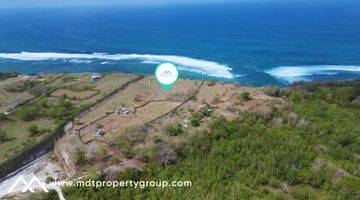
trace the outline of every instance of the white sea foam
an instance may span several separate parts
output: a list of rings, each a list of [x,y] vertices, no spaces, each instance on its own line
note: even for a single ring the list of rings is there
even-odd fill
[[[160,62],[148,61],[144,61],[141,63],[148,64],[158,64]]]
[[[349,72],[360,73],[360,66],[346,65],[318,65],[314,66],[286,66],[278,67],[271,69],[265,72],[277,78],[279,78],[291,83],[292,82],[300,80],[306,80],[304,81],[311,80],[309,76],[318,75],[335,75],[341,72]]]
[[[69,59],[71,60],[68,60],[68,62],[75,63],[91,63],[91,61],[89,60],[73,59]]]
[[[205,74],[209,76],[219,77],[224,78],[233,78],[231,71],[233,70],[229,67],[215,62],[197,59],[182,56],[166,55],[135,54],[106,54],[102,53],[82,54],[56,53],[44,53],[24,52],[19,53],[0,53],[0,58],[13,59],[27,61],[59,60],[78,59],[83,59],[87,60],[94,59],[108,60],[123,61],[138,61],[148,63],[156,63],[169,62],[179,66],[183,70],[195,72]]]

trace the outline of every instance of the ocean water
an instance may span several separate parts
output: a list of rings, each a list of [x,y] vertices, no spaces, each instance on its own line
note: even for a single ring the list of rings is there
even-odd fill
[[[131,73],[151,74],[157,65],[164,62],[171,62],[179,68],[181,76],[192,78],[204,78],[257,86],[273,84],[284,86],[294,81],[303,80],[307,81],[316,80],[351,79],[360,78],[360,3],[343,1],[339,3],[227,3],[208,5],[177,6],[142,8],[92,7],[37,8],[27,9],[4,9],[0,7],[0,71],[18,71],[23,73],[44,72],[94,72],[117,71]]]

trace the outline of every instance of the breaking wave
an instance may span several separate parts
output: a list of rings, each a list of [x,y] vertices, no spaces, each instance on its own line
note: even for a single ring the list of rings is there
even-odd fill
[[[311,80],[310,76],[319,75],[335,75],[341,73],[347,72],[354,73],[360,73],[360,66],[346,65],[318,65],[314,66],[285,66],[273,68],[265,72],[267,73],[274,77],[285,80],[286,81],[291,83],[292,82],[302,80],[306,81]]]
[[[230,79],[234,77],[231,72],[232,68],[215,62],[191,58],[182,56],[168,55],[161,55],[139,54],[116,54],[94,53],[85,54],[67,53],[47,53],[25,52],[19,53],[0,53],[0,58],[20,60],[23,61],[35,61],[58,60],[71,61],[88,63],[92,61],[97,59],[102,61],[103,63],[107,61],[138,61],[145,64],[153,63],[154,64],[159,64],[165,62],[169,62],[174,64],[178,66],[180,70],[199,73],[215,77],[226,78]]]

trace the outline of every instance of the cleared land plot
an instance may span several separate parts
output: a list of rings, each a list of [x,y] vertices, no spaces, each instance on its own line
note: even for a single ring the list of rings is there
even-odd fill
[[[179,79],[176,85],[169,91],[164,91],[155,81],[153,77],[147,77],[124,89],[126,90],[121,91],[102,105],[96,108],[78,120],[84,124],[89,124],[102,117],[106,117],[104,119],[92,124],[79,133],[84,137],[84,141],[88,140],[92,138],[91,132],[96,129],[96,124],[100,124],[104,126],[104,132],[109,131],[109,134],[106,134],[104,138],[112,137],[120,132],[125,128],[144,124],[170,111],[179,105],[195,92],[195,91],[198,86],[194,81],[183,79]],[[123,106],[124,106],[131,112],[126,116],[114,114],[114,111]],[[134,113],[136,107],[136,113]]]
[[[195,91],[196,87],[194,81],[183,79],[179,79],[174,87],[169,91],[164,91],[158,83],[154,79],[154,77],[147,77],[124,89],[126,90],[121,91],[102,105],[94,109],[81,118],[80,122],[87,124],[109,113],[113,112],[120,107],[124,105],[130,110],[134,110],[134,108],[142,105],[149,101],[156,100],[168,100],[181,101],[186,99],[187,95]],[[169,104],[165,102],[161,104],[163,105]]]
[[[99,139],[105,139],[105,141],[109,141],[119,134],[120,134],[127,128],[142,125],[156,118],[165,114],[176,107],[182,103],[180,102],[153,102],[144,107],[139,109],[136,116],[130,114],[126,116],[116,115],[118,114],[112,114],[101,120],[87,127],[80,132],[84,142],[91,140],[93,138],[92,133],[96,129],[96,125],[99,124],[105,126],[102,130],[106,133],[103,138]]]
[[[86,99],[91,97],[95,95],[99,91],[94,90],[94,83],[91,82],[91,75],[87,73],[81,73],[79,74],[68,74],[61,79],[62,82],[51,94],[52,97],[58,97],[56,98],[62,97],[66,95],[69,98],[80,100]]]
[[[11,93],[0,89],[0,112],[4,112],[12,109],[23,102],[31,99],[35,97],[34,96],[26,92],[16,93],[18,94]]]
[[[16,121],[12,121],[6,122],[1,125],[0,124],[0,129],[5,131],[11,140],[9,141],[0,143],[0,163],[4,161],[4,160],[22,150],[26,145],[31,143],[40,141],[46,134],[45,135],[35,136],[30,136],[30,134],[27,130],[27,128],[31,125],[35,125],[39,127],[41,129],[47,129],[52,128],[53,124],[54,126],[54,121],[49,119],[39,119],[30,122]]]
[[[115,89],[136,78],[140,76],[132,74],[113,73],[111,74],[107,74],[101,79],[93,84],[95,85],[95,89],[98,90],[102,91],[104,94],[108,94],[112,92]]]
[[[90,90],[78,92],[73,91],[65,89],[56,89],[52,94],[53,97],[62,97],[66,95],[68,98],[78,100],[82,100],[87,99],[99,93],[98,91]]]
[[[197,99],[201,102],[205,102],[209,103],[217,99],[222,97],[225,94],[232,88],[232,84],[217,83],[214,85],[209,86],[208,83],[210,82],[206,82],[200,90],[197,96]]]
[[[61,97],[65,95],[69,98],[73,99],[73,103],[80,104],[89,104],[94,103],[105,96],[116,90],[122,86],[129,81],[138,77],[137,75],[133,75],[118,73],[113,73],[109,74],[107,73],[103,74],[101,79],[95,82],[91,80],[91,73],[84,73],[74,74],[70,73],[72,74],[68,74],[62,78],[62,84],[56,90],[51,93],[51,96],[57,98]]]

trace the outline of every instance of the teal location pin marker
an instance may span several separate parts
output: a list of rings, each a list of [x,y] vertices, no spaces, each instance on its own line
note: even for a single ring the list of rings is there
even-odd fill
[[[155,77],[165,91],[166,91],[170,90],[175,83],[178,78],[178,71],[175,65],[174,65],[170,63],[163,63],[156,68],[155,73]]]

